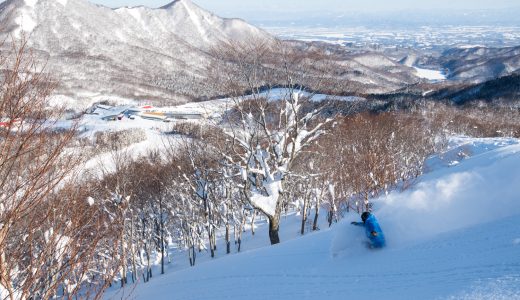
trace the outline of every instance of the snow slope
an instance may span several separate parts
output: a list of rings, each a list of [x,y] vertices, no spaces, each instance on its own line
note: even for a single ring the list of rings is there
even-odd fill
[[[375,212],[387,236],[388,247],[382,250],[369,250],[364,247],[362,228],[349,225],[350,221],[360,219],[353,212],[337,225],[296,239],[289,239],[297,235],[293,227],[282,236],[282,244],[247,251],[237,255],[226,256],[177,271],[171,268],[166,275],[156,276],[148,284],[140,284],[124,292],[133,299],[419,299],[520,299],[520,171],[520,143],[515,139],[456,139],[457,147],[444,155],[429,161],[433,171],[421,177],[414,187],[402,193],[395,192],[375,200]],[[255,238],[267,242],[266,228],[260,228]],[[106,296],[110,299],[119,299],[124,293],[111,291]],[[295,223],[296,215],[284,218],[284,225]],[[461,155],[462,151],[473,156]],[[452,163],[458,157],[459,164]]]
[[[415,67],[414,68],[416,72],[416,76],[427,79],[433,81],[439,81],[446,80],[446,76],[441,71],[421,68]]]

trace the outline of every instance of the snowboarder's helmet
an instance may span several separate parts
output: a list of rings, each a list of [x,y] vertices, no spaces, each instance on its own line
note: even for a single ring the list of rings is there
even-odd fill
[[[363,212],[361,216],[362,221],[365,222],[368,218],[370,215],[370,213],[368,212]]]

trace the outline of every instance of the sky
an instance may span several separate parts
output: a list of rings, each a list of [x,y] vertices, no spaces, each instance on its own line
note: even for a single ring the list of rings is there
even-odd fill
[[[387,0],[244,0],[190,0],[201,7],[212,12],[221,17],[240,18],[258,26],[283,26],[302,27],[319,25],[326,27],[348,25],[365,25],[374,24],[386,26],[394,26],[398,24],[405,26],[438,25],[511,25],[517,26],[520,22],[520,0]],[[174,0],[88,0],[108,7],[137,6],[141,5],[154,8],[163,6]],[[474,12],[469,14],[465,12]]]
[[[476,9],[504,8],[516,6],[519,6],[518,0],[423,0],[419,1],[415,0],[365,0],[363,1],[355,0],[248,0],[191,0],[200,6],[223,16],[238,16],[242,13],[256,11],[266,11],[291,12],[295,11],[308,12],[319,10],[335,12],[342,11],[360,11],[364,12],[377,10],[380,11],[389,11],[413,9],[463,9],[467,8]],[[105,5],[110,7],[131,6],[143,5],[150,7],[159,7],[168,4],[172,0],[90,0],[93,2]]]
[[[520,0],[515,0],[190,0],[201,7],[222,17],[243,19],[257,26],[304,26],[320,24],[325,24],[329,26],[341,26],[340,23],[349,24],[380,24],[387,25],[397,23],[408,25],[433,25],[439,23],[454,25],[459,21],[459,25],[502,25],[506,24],[516,26],[520,25]],[[128,6],[144,6],[155,8],[165,6],[174,0],[87,0],[91,2],[113,8]]]
[[[201,7],[212,12],[221,17],[234,18],[240,18],[260,27],[279,26],[301,27],[316,26],[332,27],[345,25],[378,26],[413,26],[418,27],[426,25],[510,25],[517,26],[520,22],[520,0],[387,0],[244,0],[190,0]],[[168,4],[174,0],[89,0],[89,1],[110,7],[133,6],[143,5],[154,8]]]

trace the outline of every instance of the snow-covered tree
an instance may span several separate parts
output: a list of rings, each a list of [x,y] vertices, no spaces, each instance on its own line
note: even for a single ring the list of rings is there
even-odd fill
[[[255,41],[249,44],[225,45],[215,53],[221,60],[228,63],[228,68],[218,70],[222,73],[218,82],[226,87],[235,102],[235,106],[224,118],[224,131],[227,136],[228,149],[222,152],[225,159],[237,168],[242,179],[240,187],[245,198],[253,207],[264,214],[269,219],[269,235],[272,245],[280,242],[278,233],[280,217],[284,200],[284,186],[293,168],[293,163],[298,155],[308,146],[315,142],[318,137],[322,135],[329,120],[320,119],[320,109],[309,109],[308,101],[314,96],[314,92],[307,92],[302,84],[309,80],[313,81],[315,88],[321,89],[332,88],[326,76],[327,57],[320,53],[322,60],[315,60],[309,54],[287,49],[283,44],[272,44],[261,41]],[[248,91],[250,95],[244,96],[244,91]],[[284,86],[276,91],[275,86]]]

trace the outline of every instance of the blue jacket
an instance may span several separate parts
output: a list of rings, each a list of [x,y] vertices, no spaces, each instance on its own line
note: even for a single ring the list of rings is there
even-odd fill
[[[381,228],[377,220],[373,214],[369,214],[369,215],[364,222],[352,222],[352,224],[365,227],[365,233],[370,242],[370,247],[375,248],[383,248],[386,244],[385,238]]]
[[[385,246],[386,242],[385,243],[385,238],[381,228],[377,220],[373,214],[370,214],[368,218],[366,220],[364,224],[365,230],[365,232],[370,241],[372,247],[377,248],[381,248]]]

